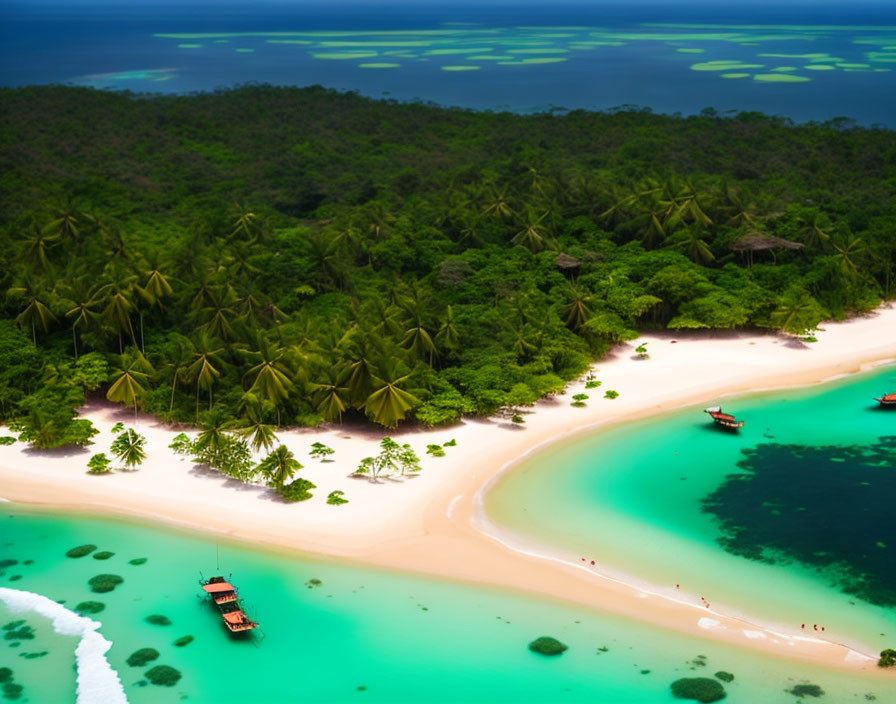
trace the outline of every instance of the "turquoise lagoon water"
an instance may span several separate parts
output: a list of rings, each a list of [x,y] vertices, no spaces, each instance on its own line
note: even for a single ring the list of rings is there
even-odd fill
[[[700,604],[703,596],[714,610],[757,620],[797,634],[803,624],[824,626],[827,637],[875,652],[896,643],[896,542],[892,537],[892,511],[896,503],[896,413],[880,410],[871,398],[896,387],[896,370],[891,367],[806,389],[728,399],[707,399],[703,405],[571,441],[535,455],[506,476],[485,498],[488,518],[523,540],[579,561],[581,555],[597,561],[597,569]],[[738,435],[715,430],[701,408],[720,403],[747,423]]]
[[[830,672],[652,628],[648,625],[502,591],[320,561],[293,553],[267,551],[130,522],[68,515],[60,517],[4,503],[0,520],[0,559],[19,561],[0,574],[0,586],[40,593],[73,608],[85,599],[104,602],[105,610],[90,617],[103,623],[99,632],[114,643],[107,655],[133,704],[163,704],[169,702],[546,702],[673,703],[668,684],[678,678],[726,670],[736,675],[727,687],[729,702],[796,702],[786,690],[803,681],[818,684],[827,692],[826,701],[862,701],[867,694],[885,702],[886,690],[880,679]],[[0,666],[12,667],[16,682],[25,688],[19,701],[56,703],[74,701],[74,639],[53,634],[48,620],[34,614],[14,614],[0,604],[0,625],[24,618],[36,637],[15,647],[0,638]],[[224,633],[213,610],[199,597],[198,573],[215,574],[217,560],[240,586],[249,613],[262,623],[263,634],[248,640],[233,640]],[[530,653],[525,644],[539,635],[555,635],[571,648],[554,660]],[[171,665],[183,673],[173,688],[147,684],[142,674],[153,664]],[[92,594],[86,580],[99,573],[119,574],[125,580],[113,592]],[[88,542],[115,553],[109,560],[64,557],[67,549]],[[143,646],[157,649],[161,657],[149,665],[130,668],[126,657]],[[144,618],[154,614],[166,615],[172,625],[150,625]],[[176,648],[172,641],[187,634],[196,638],[188,645]],[[17,654],[44,650],[49,654],[29,661]],[[135,557],[148,557],[144,565],[127,564]]]

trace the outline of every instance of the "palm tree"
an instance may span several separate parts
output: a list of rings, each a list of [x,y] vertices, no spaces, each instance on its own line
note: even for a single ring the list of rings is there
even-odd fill
[[[457,349],[459,342],[459,334],[455,325],[452,307],[448,305],[445,310],[444,317],[435,337],[435,342],[444,349],[451,351]]]
[[[514,212],[509,203],[504,191],[493,188],[489,196],[483,205],[482,210],[483,214],[492,217],[500,219],[506,219],[512,216]]]
[[[842,271],[853,281],[859,278],[859,268],[867,252],[867,248],[863,238],[850,233],[848,236],[838,236],[832,240],[832,245],[836,253],[835,258],[840,265]]]
[[[19,326],[31,328],[33,341],[36,346],[36,329],[39,325],[45,333],[49,331],[50,324],[57,320],[47,304],[49,299],[39,282],[29,278],[20,286],[11,287],[7,293],[7,297],[22,299],[26,304],[17,316],[16,321]]]
[[[233,229],[231,233],[231,237],[240,237],[249,242],[254,242],[262,235],[262,229],[258,217],[255,213],[247,210],[238,204],[236,204],[236,215],[233,222]]]
[[[144,448],[145,444],[145,437],[137,433],[134,429],[129,428],[124,432],[111,445],[111,452],[119,458],[127,469],[134,469],[146,459],[146,453]]]
[[[252,450],[257,453],[261,450],[270,451],[276,442],[275,427],[265,422],[265,410],[272,408],[270,404],[266,404],[258,400],[253,393],[245,393],[246,400],[244,404],[244,413],[243,417],[227,426],[234,429],[236,433],[248,441]]]
[[[357,408],[363,407],[367,399],[374,389],[374,376],[376,372],[375,359],[382,355],[382,341],[370,332],[364,330],[356,324],[345,333],[339,344],[344,350],[347,377],[345,383],[351,403]]]
[[[328,422],[336,421],[341,423],[341,417],[346,409],[348,387],[340,384],[339,379],[345,375],[347,370],[339,371],[332,369],[327,369],[321,373],[320,381],[308,383],[308,388],[312,395],[312,402],[317,412]]]
[[[533,218],[531,212],[523,227],[511,240],[512,244],[525,247],[534,253],[544,250],[548,245],[548,237],[539,227],[542,221],[550,214],[546,212],[537,218]]]
[[[364,404],[364,409],[367,415],[376,422],[386,427],[391,428],[395,427],[415,405],[419,404],[419,399],[410,392],[402,387],[408,384],[412,376],[409,370],[393,357],[386,357],[379,367],[378,373],[372,377],[374,389]]]
[[[436,352],[436,347],[428,331],[423,327],[421,311],[416,304],[411,310],[407,329],[399,345],[410,352],[414,359],[420,359],[428,354],[430,367],[432,364],[433,357]]]
[[[592,315],[591,305],[593,297],[587,289],[574,283],[571,283],[567,285],[564,295],[566,301],[561,310],[567,327],[573,330],[577,330],[583,326]]]
[[[203,331],[197,339],[192,356],[193,360],[187,371],[187,377],[196,382],[196,416],[199,417],[199,388],[205,388],[209,395],[209,407],[211,411],[213,405],[212,386],[220,376],[224,363],[220,355],[224,354],[224,349]]]
[[[279,491],[302,467],[290,450],[281,444],[277,449],[269,454],[259,465],[258,469],[268,480],[269,485]]]
[[[188,376],[188,368],[195,351],[192,341],[188,338],[178,333],[171,333],[168,337],[168,343],[165,349],[165,356],[168,361],[165,365],[165,369],[171,376],[171,391],[169,409],[169,415],[173,413],[174,400],[178,381],[185,381]]]
[[[99,320],[100,314],[94,309],[99,306],[100,301],[97,295],[98,288],[87,284],[85,279],[78,279],[71,285],[60,284],[60,291],[63,295],[62,299],[67,309],[64,316],[73,320],[72,327],[73,342],[75,359],[78,360],[77,326],[86,327],[92,322]]]
[[[63,207],[55,209],[50,222],[45,225],[43,230],[63,243],[72,244],[79,242],[83,236],[82,227],[86,224],[95,224],[94,218],[89,214],[78,210],[69,199]]]
[[[290,378],[292,371],[288,364],[288,350],[275,343],[272,343],[259,334],[256,342],[258,350],[244,353],[251,359],[257,363],[245,373],[244,380],[251,377],[252,381],[249,391],[263,401],[271,403],[277,410],[277,424],[280,425],[280,407],[287,399],[294,386]]]
[[[152,366],[139,350],[133,349],[119,357],[119,367],[112,371],[116,378],[108,390],[106,396],[108,400],[134,406],[135,422],[137,415],[137,400],[144,395],[145,389],[142,384],[146,382],[149,373],[153,372]]]
[[[121,334],[125,331],[129,333],[132,343],[136,347],[136,339],[131,321],[131,314],[134,309],[133,296],[133,288],[135,281],[135,277],[125,277],[104,286],[98,291],[98,295],[102,297],[105,302],[105,306],[101,314],[105,323],[117,333],[119,338],[119,350],[122,346]]]
[[[227,431],[231,423],[226,414],[220,407],[203,413],[201,418],[196,421],[202,431],[197,435],[192,447],[197,455],[204,455],[210,459],[209,466],[217,467],[219,454],[227,441],[228,437]]]
[[[23,251],[24,258],[29,264],[33,270],[44,270],[49,266],[48,253],[50,249],[58,242],[58,236],[54,234],[50,234],[44,231],[36,224],[32,224],[30,233],[24,236],[22,240],[24,246]]]
[[[689,227],[682,230],[673,240],[670,244],[671,247],[680,249],[694,262],[705,265],[714,260],[715,257],[710,248],[702,238],[700,229],[696,227]]]

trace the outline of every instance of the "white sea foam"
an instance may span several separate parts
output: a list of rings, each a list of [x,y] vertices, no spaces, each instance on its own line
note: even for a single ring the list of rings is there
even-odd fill
[[[113,644],[98,633],[101,623],[78,615],[45,596],[30,592],[0,587],[0,599],[10,611],[18,613],[32,611],[51,620],[55,632],[65,635],[79,636],[80,640],[75,650],[77,674],[76,695],[76,704],[127,704],[127,698],[118,675],[106,659],[105,654]]]

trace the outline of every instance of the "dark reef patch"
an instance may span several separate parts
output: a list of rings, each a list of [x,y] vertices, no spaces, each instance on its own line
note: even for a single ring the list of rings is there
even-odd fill
[[[115,552],[105,551],[101,551],[93,554],[93,559],[100,560],[105,560],[109,559],[114,556]]]
[[[541,655],[554,656],[559,655],[568,649],[568,646],[552,637],[543,636],[534,640],[528,644],[528,649]]]
[[[85,544],[71,549],[66,552],[66,556],[74,558],[79,558],[85,556],[90,553],[96,550],[97,546],[92,544]]]
[[[175,685],[181,678],[181,673],[176,669],[166,665],[158,665],[148,670],[145,674],[146,678],[154,685],[166,686],[170,687]]]
[[[896,436],[887,436],[868,446],[810,446],[775,444],[762,444],[743,451],[744,458],[738,463],[743,473],[729,475],[718,489],[703,500],[703,510],[718,518],[723,535],[718,541],[730,552],[751,559],[771,563],[799,562],[815,568],[841,590],[876,605],[896,607],[896,540],[892,539],[892,514],[896,498]]]
[[[122,577],[112,574],[102,574],[92,577],[88,582],[92,591],[96,593],[103,593],[112,591],[113,589],[124,581]]]
[[[670,687],[672,691],[673,696],[677,698],[694,700],[704,703],[714,702],[723,699],[726,695],[725,689],[717,680],[706,678],[682,678],[671,683]]]
[[[159,614],[152,614],[144,619],[149,623],[154,625],[167,626],[172,624],[172,621],[166,616]]]
[[[186,635],[176,639],[173,643],[174,646],[179,647],[183,647],[187,645],[192,642],[193,642],[194,638],[192,635]]]
[[[102,612],[105,608],[105,604],[103,602],[95,601],[85,601],[79,603],[74,610],[80,614],[94,614]]]
[[[129,656],[126,661],[129,666],[136,667],[140,667],[151,661],[156,660],[160,655],[158,651],[153,648],[147,648],[140,648]]]

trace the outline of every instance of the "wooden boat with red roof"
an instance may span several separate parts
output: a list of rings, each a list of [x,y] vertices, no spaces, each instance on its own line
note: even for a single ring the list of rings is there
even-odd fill
[[[891,394],[886,394],[878,398],[874,399],[878,401],[881,407],[892,408],[896,408],[896,393],[889,393]]]
[[[730,431],[736,431],[743,427],[745,423],[744,421],[738,421],[733,415],[723,412],[720,406],[705,408],[705,412],[709,414],[717,426]]]
[[[200,580],[203,590],[218,608],[224,624],[231,633],[244,633],[257,628],[259,624],[249,619],[240,606],[237,588],[222,576],[216,576],[204,581]]]

